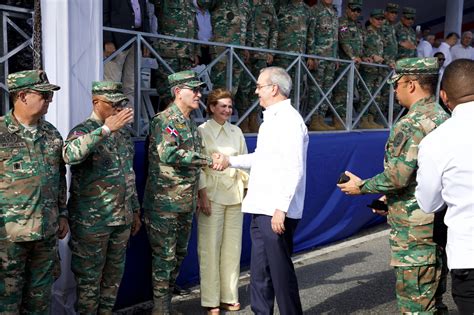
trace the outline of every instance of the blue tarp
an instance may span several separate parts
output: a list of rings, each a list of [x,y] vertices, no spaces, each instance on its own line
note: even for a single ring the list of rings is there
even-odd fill
[[[377,196],[371,195],[352,197],[342,194],[336,186],[340,173],[348,169],[362,178],[368,178],[383,170],[383,164],[384,144],[389,134],[385,131],[360,132],[325,134],[311,134],[308,151],[307,164],[307,183],[304,213],[296,232],[294,241],[296,253],[346,238],[367,227],[383,222],[384,218],[374,215],[366,205]],[[131,238],[127,252],[126,268],[119,291],[116,308],[119,309],[152,299],[151,276],[151,253],[144,226],[137,236]],[[199,278],[199,270],[196,249],[196,225],[193,223],[193,229],[188,248],[188,255],[183,262],[177,283],[181,285],[188,285],[197,283]],[[144,160],[144,142],[136,142],[135,169],[137,177],[137,185],[140,201],[142,197],[145,183]],[[249,231],[250,217],[246,215],[244,219],[241,264],[243,268],[249,265],[251,245]],[[249,152],[253,152],[256,144],[256,136],[250,136],[246,138]]]

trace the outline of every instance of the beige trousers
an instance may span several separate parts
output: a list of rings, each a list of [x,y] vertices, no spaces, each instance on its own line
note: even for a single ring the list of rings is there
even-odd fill
[[[243,216],[241,209],[241,204],[233,205],[222,205],[211,201],[211,216],[200,214],[198,218],[198,255],[200,267],[201,293],[201,305],[204,307],[216,307],[223,303],[238,303],[238,281],[240,273],[240,262]]]
[[[104,80],[107,81],[122,82],[123,89],[123,93],[128,97],[129,101],[129,107],[134,108],[134,96],[135,54],[135,44],[134,44],[127,49],[118,54],[115,58],[108,62],[104,66]]]

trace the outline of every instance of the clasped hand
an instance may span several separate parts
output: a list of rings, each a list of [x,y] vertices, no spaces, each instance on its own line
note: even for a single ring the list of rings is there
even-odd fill
[[[219,171],[222,171],[229,167],[229,159],[226,155],[216,152],[211,155],[213,162],[212,169]]]

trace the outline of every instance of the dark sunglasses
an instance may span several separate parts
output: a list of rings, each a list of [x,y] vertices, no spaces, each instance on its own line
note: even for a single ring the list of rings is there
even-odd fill
[[[406,20],[414,20],[414,17],[405,17]]]
[[[361,9],[359,8],[353,8],[355,9],[351,8],[349,9],[353,12],[357,12],[360,13],[361,11]]]
[[[41,97],[45,100],[51,100],[53,98],[54,92],[52,91],[41,91],[31,90],[27,92],[34,94],[41,95]]]
[[[201,92],[202,91],[202,87],[201,86],[193,87],[183,86],[179,88],[183,89],[187,89],[190,90],[194,93],[196,94]]]
[[[382,17],[376,17],[375,19],[379,21],[383,21],[385,19]]]

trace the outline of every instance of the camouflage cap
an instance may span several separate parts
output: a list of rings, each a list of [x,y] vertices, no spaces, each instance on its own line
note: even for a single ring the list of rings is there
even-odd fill
[[[402,13],[404,17],[409,18],[414,18],[416,15],[416,9],[409,7],[405,7],[402,9]]]
[[[418,75],[422,74],[431,75],[438,74],[439,65],[438,64],[437,58],[429,57],[431,58],[407,58],[401,59],[396,62],[395,73],[386,83],[392,84],[398,81],[402,76],[415,74]]]
[[[399,11],[399,5],[394,3],[387,3],[385,11],[388,12],[394,13],[398,13]]]
[[[373,9],[370,13],[370,17],[379,18],[383,18],[384,16],[384,10],[382,9]]]
[[[197,75],[194,71],[190,70],[186,70],[179,72],[175,73],[168,76],[168,80],[170,87],[172,87],[180,85],[184,85],[188,87],[196,87],[204,85],[205,83],[200,81],[197,76]]]
[[[113,103],[117,106],[125,106],[129,101],[127,96],[123,94],[122,89],[122,83],[118,82],[108,81],[92,81],[92,96],[101,96]]]
[[[362,7],[363,1],[361,0],[348,0],[347,5],[349,8],[354,9],[362,9]]]
[[[52,91],[56,91],[60,89],[60,87],[54,84],[50,84],[46,74],[43,70],[27,70],[14,73],[8,75],[7,79],[7,83],[9,92],[14,92],[28,89],[37,91],[42,92]]]

